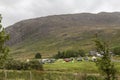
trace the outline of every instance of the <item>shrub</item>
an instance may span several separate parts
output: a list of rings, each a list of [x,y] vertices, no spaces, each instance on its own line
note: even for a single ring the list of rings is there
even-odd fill
[[[35,57],[36,59],[40,59],[42,57],[40,53],[36,53]]]
[[[116,55],[120,55],[120,47],[116,47],[113,49],[113,53]]]
[[[43,69],[42,63],[41,65],[40,62],[36,60],[32,60],[34,61],[30,61],[29,64],[30,69],[40,70],[44,70]]]
[[[18,60],[8,60],[5,65],[5,69],[10,70],[28,70],[32,69],[37,70],[43,70],[43,68],[42,64],[38,63],[40,62],[36,60],[37,61],[24,62],[22,62]]]
[[[85,51],[81,49],[79,50],[78,51],[78,55],[82,56],[80,57],[85,57]]]
[[[22,69],[22,65],[21,67],[22,63],[20,61],[14,60],[8,60],[5,65],[5,68],[9,70],[11,69],[14,70],[21,70]]]

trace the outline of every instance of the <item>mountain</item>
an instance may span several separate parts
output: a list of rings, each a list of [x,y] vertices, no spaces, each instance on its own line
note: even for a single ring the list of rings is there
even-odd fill
[[[10,39],[7,43],[7,45],[9,45],[11,49],[10,55],[11,53],[14,57],[15,58],[32,58],[35,54],[35,53],[39,52],[44,56],[42,57],[47,57],[51,56],[56,53],[60,50],[61,51],[69,49],[76,49],[76,50],[80,49],[84,49],[86,52],[94,48],[94,44],[92,40],[94,39],[94,35],[97,33],[102,38],[111,42],[111,44],[110,42],[111,47],[119,46],[120,38],[120,12],[115,12],[109,13],[105,12],[95,14],[91,13],[69,14],[63,15],[56,15],[44,17],[37,18],[25,20],[21,21],[10,26],[5,29],[7,33],[11,34],[10,35]]]

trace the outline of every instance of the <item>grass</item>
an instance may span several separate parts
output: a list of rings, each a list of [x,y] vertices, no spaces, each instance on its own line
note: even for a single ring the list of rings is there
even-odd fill
[[[98,72],[98,71],[97,67],[96,67],[94,62],[85,62],[87,61],[79,62],[73,62],[75,63],[71,62],[67,62],[67,63],[62,61],[58,61],[52,64],[44,64],[44,69],[50,71],[57,71],[66,72],[64,71],[69,72],[88,72],[86,73],[93,72]],[[89,66],[89,67],[88,68],[88,66]]]
[[[75,63],[71,62],[65,62],[61,59],[58,60],[54,63],[48,63],[43,65],[44,67],[44,71],[35,71],[37,70],[24,71],[20,70],[22,71],[10,70],[12,71],[6,71],[7,75],[7,80],[30,80],[31,77],[33,79],[31,80],[103,80],[102,78],[104,77],[100,75],[99,76],[99,71],[96,66],[94,62],[86,61],[79,62],[75,61],[73,62]],[[119,62],[115,62],[115,67],[116,67],[118,71],[118,76],[120,73],[120,64]],[[0,80],[4,80],[5,74],[3,71],[0,71]]]
[[[60,60],[56,62],[51,64],[45,64],[43,65],[45,70],[48,71],[54,71],[67,72],[71,72],[86,73],[99,73],[98,67],[97,69],[95,62],[94,64],[94,62],[86,61],[78,62],[76,60],[73,64],[73,62],[66,62],[68,63],[61,61],[63,60]],[[118,62],[116,62],[114,63],[117,70],[118,74],[120,74],[120,63]]]
[[[99,78],[102,78],[98,75],[94,75],[82,74],[70,73],[56,72],[47,72],[33,71],[7,71],[6,74],[7,74],[6,79],[9,80],[90,80],[94,78],[94,80],[102,80]],[[5,78],[5,76],[3,72],[0,72],[0,80],[4,80]]]
[[[120,46],[120,36],[119,38],[120,34],[120,29],[116,29],[112,28],[108,29],[109,28],[97,30],[96,27],[94,30],[94,28],[90,30],[81,30],[80,28],[78,29],[74,28],[74,29],[67,27],[69,28],[64,30],[62,29],[56,29],[60,31],[52,32],[50,33],[52,34],[39,38],[37,37],[33,38],[32,36],[28,38],[21,43],[17,44],[13,46],[11,46],[11,50],[10,55],[11,55],[16,58],[18,59],[22,57],[23,58],[27,59],[28,58],[33,58],[36,53],[39,52],[41,53],[44,58],[46,57],[50,57],[57,53],[59,50],[62,51],[69,49],[77,50],[80,49],[84,49],[87,54],[89,51],[94,49],[95,48],[94,45],[93,41],[94,37],[93,39],[95,33],[98,33],[101,38],[106,40],[110,41],[110,48],[113,48],[117,46]]]

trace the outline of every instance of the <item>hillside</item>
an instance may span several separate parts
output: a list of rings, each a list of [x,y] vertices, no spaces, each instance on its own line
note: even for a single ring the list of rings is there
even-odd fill
[[[7,43],[10,47],[11,48],[11,52],[10,52],[14,57],[15,58],[29,58],[33,57],[35,53],[40,52],[44,57],[48,57],[53,55],[53,54],[57,53],[58,50],[75,49],[81,49],[81,48],[87,51],[93,49],[93,47],[94,43],[92,41],[94,37],[94,34],[98,33],[101,37],[112,42],[110,45],[112,47],[119,46],[120,40],[120,14],[119,12],[115,12],[111,13],[102,12],[97,14],[87,13],[74,14],[58,15],[50,16],[37,18],[25,20],[21,21],[10,26],[6,28],[6,32],[10,34],[10,39]]]

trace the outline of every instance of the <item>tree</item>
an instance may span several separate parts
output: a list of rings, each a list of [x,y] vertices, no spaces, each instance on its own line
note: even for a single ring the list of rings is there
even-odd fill
[[[81,57],[85,57],[85,51],[81,49],[79,51],[78,49],[78,53]]]
[[[6,34],[5,30],[2,26],[1,22],[2,18],[0,14],[0,66],[2,69],[5,65],[5,62],[7,58],[9,50],[9,49],[5,44],[6,41],[9,40],[9,36],[10,35]]]
[[[116,70],[114,64],[111,60],[111,56],[108,45],[105,41],[101,41],[100,39],[96,38],[96,40],[94,40],[96,46],[96,50],[103,55],[103,57],[97,60],[96,64],[98,67],[101,72],[102,70],[102,72],[105,76],[105,80],[116,80]]]
[[[35,57],[36,59],[40,59],[42,57],[40,53],[36,53]]]
[[[81,56],[81,57],[85,56],[85,54],[84,50],[80,49],[82,50],[77,51],[73,50],[68,50],[60,52],[62,51],[57,51],[59,52],[55,55],[53,57],[57,59],[60,58],[64,58],[77,57]]]
[[[116,47],[113,49],[113,53],[116,55],[120,55],[120,47]]]

